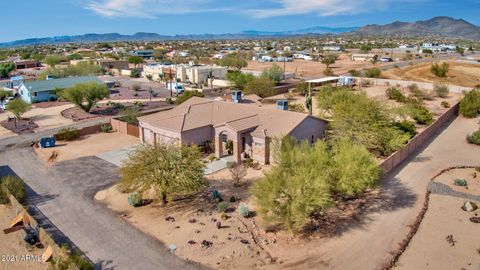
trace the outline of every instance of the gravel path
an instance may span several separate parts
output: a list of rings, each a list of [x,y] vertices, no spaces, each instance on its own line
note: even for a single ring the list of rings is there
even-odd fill
[[[453,190],[451,187],[445,184],[432,181],[433,182],[430,182],[428,186],[428,190],[432,193],[441,195],[445,195],[455,197],[471,200],[480,201],[480,195],[474,195],[466,193]]]

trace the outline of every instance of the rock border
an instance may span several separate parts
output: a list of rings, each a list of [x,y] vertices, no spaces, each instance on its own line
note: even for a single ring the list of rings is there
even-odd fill
[[[389,261],[386,264],[382,269],[385,270],[389,270],[393,268],[397,264],[400,257],[404,253],[408,246],[410,242],[417,232],[420,225],[428,209],[431,191],[427,190],[425,194],[425,198],[423,206],[420,212],[417,216],[414,223],[410,226],[409,224],[410,230],[405,238],[400,243],[400,245],[396,252],[392,252],[393,258]],[[431,178],[430,177],[430,182],[434,181],[437,178],[441,175],[452,170],[461,169],[468,169],[480,167],[480,166],[464,165],[459,165],[457,166],[452,166],[442,170]]]

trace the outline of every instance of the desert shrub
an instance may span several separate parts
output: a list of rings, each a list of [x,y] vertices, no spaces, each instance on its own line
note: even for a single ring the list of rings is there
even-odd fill
[[[225,212],[228,208],[228,204],[225,202],[219,202],[217,205],[217,210],[220,214],[221,213]]]
[[[243,160],[244,164],[244,165],[246,168],[250,168],[253,167],[254,163],[254,160],[250,157],[248,157]]]
[[[464,96],[460,102],[459,110],[461,114],[465,117],[469,118],[473,118],[477,116],[480,112],[480,91],[479,89],[475,89],[464,93]]]
[[[445,62],[444,61],[441,65],[437,63],[434,63],[432,64],[430,69],[431,73],[438,77],[446,77],[447,74],[449,69],[449,64]]]
[[[447,97],[449,93],[449,89],[447,85],[439,84],[435,84],[434,87],[434,93],[435,93],[437,97],[444,98],[446,98]]]
[[[289,104],[288,109],[290,111],[299,112],[303,112],[301,113],[305,112],[305,106],[302,104]]]
[[[128,201],[129,205],[136,207],[137,207],[141,206],[143,202],[142,195],[139,193],[134,193],[128,196]]]
[[[480,130],[478,130],[467,136],[467,141],[472,144],[480,145]]]
[[[23,181],[23,180],[16,176],[13,176],[9,175],[2,178],[1,178],[0,182],[1,186],[0,189],[1,189],[0,193],[2,193],[8,197],[8,195],[11,195],[21,203],[24,201],[26,194],[25,185]],[[3,196],[1,195],[0,195],[1,198]]]
[[[251,213],[248,206],[244,205],[240,205],[238,209],[239,214],[243,217],[249,217]]]
[[[9,201],[7,193],[0,185],[0,204],[7,204]]]
[[[355,69],[352,69],[347,72],[352,76],[357,77],[361,76],[361,73]]]
[[[130,77],[135,78],[139,78],[141,75],[141,73],[139,69],[135,68],[133,69],[132,69],[130,73]]]
[[[433,115],[425,106],[417,104],[415,104],[412,108],[412,117],[416,122],[417,124],[426,125],[430,125],[433,121]]]
[[[56,140],[72,141],[80,137],[80,132],[78,129],[74,128],[66,128],[62,129],[57,133],[55,135]]]
[[[79,250],[71,252],[66,245],[63,245],[60,250],[60,251],[55,254],[49,261],[49,265],[48,270],[63,270],[70,269],[89,270],[93,270],[94,266],[89,260],[85,258]]]
[[[363,87],[368,87],[372,85],[373,84],[371,80],[361,80],[360,82],[360,86]]]
[[[420,89],[417,84],[412,84],[407,87],[412,96],[420,100],[432,100],[434,96],[429,93]]]
[[[364,73],[365,77],[372,78],[379,78],[381,74],[381,70],[378,68],[368,68],[370,69],[366,69]]]
[[[179,95],[175,101],[176,104],[178,105],[186,101],[192,97],[196,96],[197,97],[202,97],[206,96],[202,93],[197,91],[187,91],[183,92],[180,96]]]
[[[127,108],[129,107],[122,109],[122,115],[119,119],[122,121],[126,122],[129,124],[134,125],[138,125],[138,118],[141,114],[140,110],[137,108],[133,107]]]
[[[142,87],[138,84],[131,84],[129,88],[134,91],[139,91],[141,88]]]
[[[100,127],[101,131],[105,133],[110,133],[108,132],[112,131],[112,126],[109,124],[102,124]]]
[[[323,72],[325,74],[323,75],[329,76],[333,76],[334,74],[333,69],[329,67],[327,68],[325,68]]]
[[[441,104],[442,107],[446,108],[450,108],[451,107],[450,103],[446,101],[442,101]]]
[[[395,87],[391,87],[386,90],[386,94],[388,98],[396,101],[401,103],[405,103],[407,100],[406,96],[397,88]]]
[[[405,133],[409,134],[411,138],[415,136],[417,134],[416,129],[414,122],[406,120],[404,120],[402,121],[393,123],[395,124],[393,125]]]
[[[468,184],[466,180],[464,179],[455,179],[454,181],[454,185],[459,186],[467,186]]]

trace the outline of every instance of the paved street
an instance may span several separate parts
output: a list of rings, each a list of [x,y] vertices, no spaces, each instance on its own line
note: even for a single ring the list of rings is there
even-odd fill
[[[20,176],[29,185],[29,194],[27,203],[30,204],[33,212],[41,212],[34,215],[40,219],[40,224],[54,235],[55,239],[80,247],[95,264],[97,269],[199,269],[199,266],[182,260],[174,256],[167,251],[163,244],[151,237],[146,235],[124,221],[105,207],[93,201],[93,197],[96,191],[110,185],[118,180],[116,166],[96,157],[88,157],[70,161],[63,161],[47,169],[36,156],[32,149],[23,147],[0,153],[0,174],[7,173],[11,170]]]

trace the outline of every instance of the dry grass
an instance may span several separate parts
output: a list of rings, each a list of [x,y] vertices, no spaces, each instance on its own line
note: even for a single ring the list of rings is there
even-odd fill
[[[446,77],[441,79],[430,72],[431,63],[426,63],[410,66],[403,68],[390,69],[390,70],[382,72],[382,77],[390,79],[410,80],[415,81],[439,83],[443,83],[463,86],[468,87],[474,87],[480,84],[480,65],[463,63],[449,62],[450,67]]]

